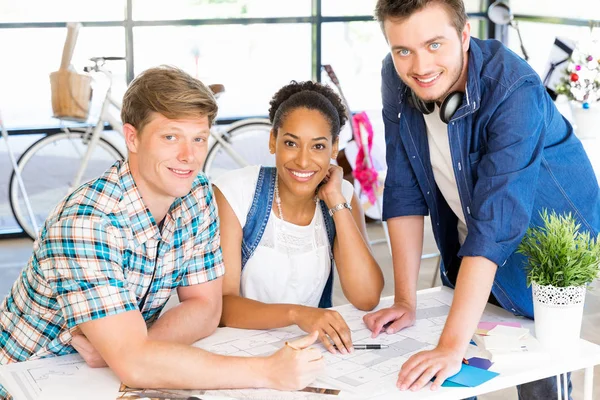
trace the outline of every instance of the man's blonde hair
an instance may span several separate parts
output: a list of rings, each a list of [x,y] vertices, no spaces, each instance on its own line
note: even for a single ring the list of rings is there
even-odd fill
[[[149,121],[152,112],[159,113],[168,119],[195,118],[207,117],[211,126],[218,111],[216,100],[210,89],[201,82],[179,68],[164,65],[145,70],[132,81],[124,95],[121,113],[122,123],[130,123],[140,133]]]

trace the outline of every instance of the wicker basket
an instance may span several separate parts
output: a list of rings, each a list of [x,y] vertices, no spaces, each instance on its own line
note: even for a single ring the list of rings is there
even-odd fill
[[[82,120],[86,120],[88,116],[91,97],[92,93],[91,86],[91,77],[87,75],[83,75],[72,71],[62,69],[50,74],[51,89],[52,95],[52,106],[54,117],[62,119]]]

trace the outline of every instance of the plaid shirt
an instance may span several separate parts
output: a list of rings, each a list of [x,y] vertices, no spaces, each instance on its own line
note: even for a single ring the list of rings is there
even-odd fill
[[[197,177],[190,194],[175,200],[166,216],[161,231],[143,202],[127,163],[117,162],[101,177],[84,185],[66,198],[49,216],[38,239],[34,244],[32,257],[0,307],[0,364],[4,364],[72,353],[76,350],[70,345],[73,330],[81,323],[140,308],[146,323],[150,324],[157,318],[175,287],[195,285],[215,279],[224,274],[219,231],[219,224],[210,184],[202,173]]]

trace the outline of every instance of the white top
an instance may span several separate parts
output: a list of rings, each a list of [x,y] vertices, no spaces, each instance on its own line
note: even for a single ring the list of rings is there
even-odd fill
[[[299,226],[279,219],[275,213],[277,207],[273,200],[273,206],[263,235],[255,251],[242,270],[240,292],[242,296],[266,303],[290,303],[317,307],[326,283],[330,269],[330,247],[320,205],[315,208],[315,214],[308,226]],[[254,197],[260,166],[251,166],[227,172],[216,179],[213,183],[223,194],[243,227]],[[348,181],[343,181],[342,188],[343,195],[348,203],[352,201],[353,187]],[[290,214],[282,204],[284,217]]]
[[[466,238],[468,232],[458,190],[451,157],[447,125],[439,118],[439,108],[436,103],[434,112],[424,116],[426,125],[430,156],[435,181],[444,198],[452,210],[458,218],[457,228],[458,230],[459,242],[462,246]]]

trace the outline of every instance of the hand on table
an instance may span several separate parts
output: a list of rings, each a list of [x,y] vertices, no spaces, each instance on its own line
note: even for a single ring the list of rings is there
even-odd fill
[[[397,386],[400,390],[408,390],[415,391],[419,390],[423,387],[435,377],[430,390],[437,390],[447,378],[454,375],[459,372],[461,367],[462,357],[459,353],[452,349],[443,348],[438,345],[435,349],[419,352],[408,359],[403,365],[398,375]]]
[[[353,351],[351,333],[349,328],[341,315],[336,311],[325,309],[310,307],[300,306],[297,310],[293,321],[304,331],[308,333],[317,331],[320,340],[329,352],[336,354],[336,347],[343,355]]]
[[[416,318],[416,314],[415,307],[405,303],[398,302],[388,308],[386,308],[364,315],[363,320],[367,327],[372,333],[371,337],[375,339],[383,330],[388,334],[393,334],[405,328],[414,325]]]

